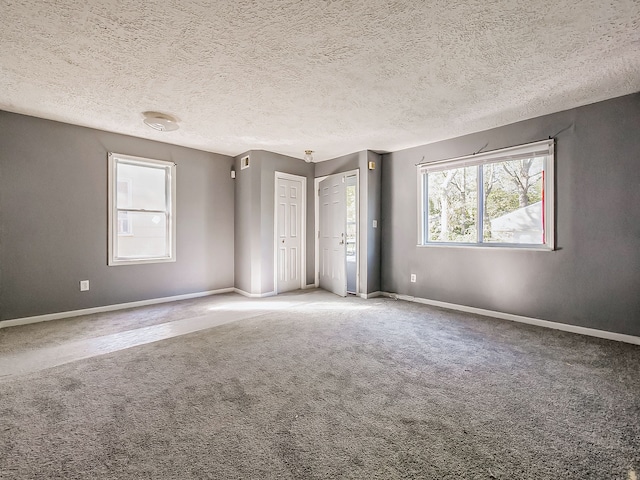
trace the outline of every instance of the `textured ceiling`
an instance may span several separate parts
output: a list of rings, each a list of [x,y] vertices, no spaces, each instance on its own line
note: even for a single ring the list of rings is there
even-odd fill
[[[301,158],[305,149],[314,149],[316,161],[366,149],[390,151],[464,134],[625,94],[640,91],[640,2],[636,0],[590,0],[344,1],[260,0],[256,1],[162,0],[0,0],[0,109],[232,155],[252,149],[263,149]],[[142,123],[142,111],[163,111],[178,116],[181,128],[175,132],[157,133]]]

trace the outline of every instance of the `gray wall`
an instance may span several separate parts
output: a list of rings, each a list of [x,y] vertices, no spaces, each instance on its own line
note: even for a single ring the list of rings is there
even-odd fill
[[[226,288],[234,286],[234,191],[229,172],[233,161],[231,157],[0,111],[0,316],[2,320]],[[107,267],[107,155],[109,151],[131,155],[174,161],[177,165],[177,262],[171,263]],[[80,293],[78,281],[90,279],[91,291]]]
[[[640,335],[640,94],[635,94],[470,135],[385,155],[382,184],[383,252],[382,250],[382,290],[435,300],[633,335]],[[422,160],[439,160],[468,154],[478,150],[488,142],[487,150],[521,144],[547,138],[574,123],[573,128],[558,135],[556,146],[556,225],[557,251],[549,252],[440,247],[417,247],[417,197],[416,164]],[[410,283],[410,273],[417,273],[417,283]]]
[[[368,294],[379,291],[381,287],[380,278],[381,231],[381,213],[382,159],[381,155],[368,151],[363,151],[317,163],[315,169],[316,178],[322,177],[354,170],[359,170],[360,242],[359,260],[360,264],[360,293]],[[376,170],[368,170],[368,161],[376,161]],[[378,228],[372,227],[375,219],[378,223]]]
[[[361,292],[371,293],[379,290],[640,336],[640,108],[640,93],[458,138],[388,154],[361,152],[314,164],[263,151],[251,151],[252,165],[242,171],[236,158],[237,180],[231,180],[229,173],[234,161],[229,157],[0,111],[0,320],[232,287],[258,294],[273,292],[273,246],[274,182],[275,170],[307,177],[307,284],[314,283],[315,251],[313,178],[360,169],[361,249]],[[438,247],[417,247],[417,185],[415,164],[422,160],[438,160],[467,154],[480,148],[495,149],[547,138],[572,124],[572,128],[558,135],[556,147],[556,252]],[[177,263],[107,267],[107,155],[109,151],[177,162],[178,186]],[[89,278],[92,290],[80,293],[77,282]],[[376,170],[367,170],[367,161],[376,161]],[[418,274],[418,283],[409,283],[410,273]],[[372,228],[373,220],[379,220],[379,229]]]
[[[367,262],[368,266],[367,279],[367,293],[379,292],[381,289],[381,240],[382,236],[381,205],[382,173],[382,155],[375,153],[371,151],[367,151],[367,164],[372,161],[375,162],[375,170],[370,170],[366,169],[367,186]],[[377,221],[377,227],[373,227],[373,220]]]
[[[234,209],[235,221],[235,287],[247,293],[260,293],[260,265],[261,261],[260,254],[260,209],[255,207],[260,203],[260,175],[261,161],[249,152],[245,152],[235,158],[235,168],[236,172]],[[242,170],[240,166],[240,159],[248,155],[250,156],[250,167]]]
[[[302,160],[261,150],[253,150],[236,157],[236,203],[235,207],[236,221],[236,287],[248,293],[260,295],[274,292],[274,251],[275,171],[307,177],[307,197],[306,213],[307,217],[306,244],[306,285],[314,284],[314,262],[315,242],[313,221],[314,217],[313,180],[314,165],[306,163]],[[250,154],[250,168],[240,170],[240,158]]]

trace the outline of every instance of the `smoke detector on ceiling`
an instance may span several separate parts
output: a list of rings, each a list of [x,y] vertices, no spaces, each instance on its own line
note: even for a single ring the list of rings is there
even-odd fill
[[[158,112],[149,111],[143,112],[144,118],[144,123],[150,127],[154,129],[162,132],[173,131],[177,130],[179,126],[176,118],[168,114]]]

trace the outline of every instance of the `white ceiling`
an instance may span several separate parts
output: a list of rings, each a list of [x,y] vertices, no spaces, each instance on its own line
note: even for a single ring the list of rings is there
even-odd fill
[[[222,1],[196,0],[0,0],[0,109],[232,155],[252,149],[263,149],[301,158],[305,149],[314,149],[316,161],[366,149],[391,151],[465,134],[630,93],[640,91],[640,2],[636,0],[439,0],[417,1],[248,0]],[[163,111],[179,117],[181,129],[174,132],[155,132],[141,122],[143,110]]]

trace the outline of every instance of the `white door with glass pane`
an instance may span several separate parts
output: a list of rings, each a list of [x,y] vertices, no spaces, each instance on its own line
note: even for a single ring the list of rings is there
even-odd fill
[[[276,265],[276,293],[280,293],[298,289],[304,286],[304,269],[302,264],[304,260],[304,216],[306,188],[306,178],[293,175],[276,172],[276,200],[275,222],[276,228],[275,245],[276,253],[275,257]]]
[[[346,265],[346,207],[345,174],[336,174],[328,177],[319,183],[319,221],[320,225],[319,234],[319,279],[320,287],[341,296],[346,296],[347,292]]]

